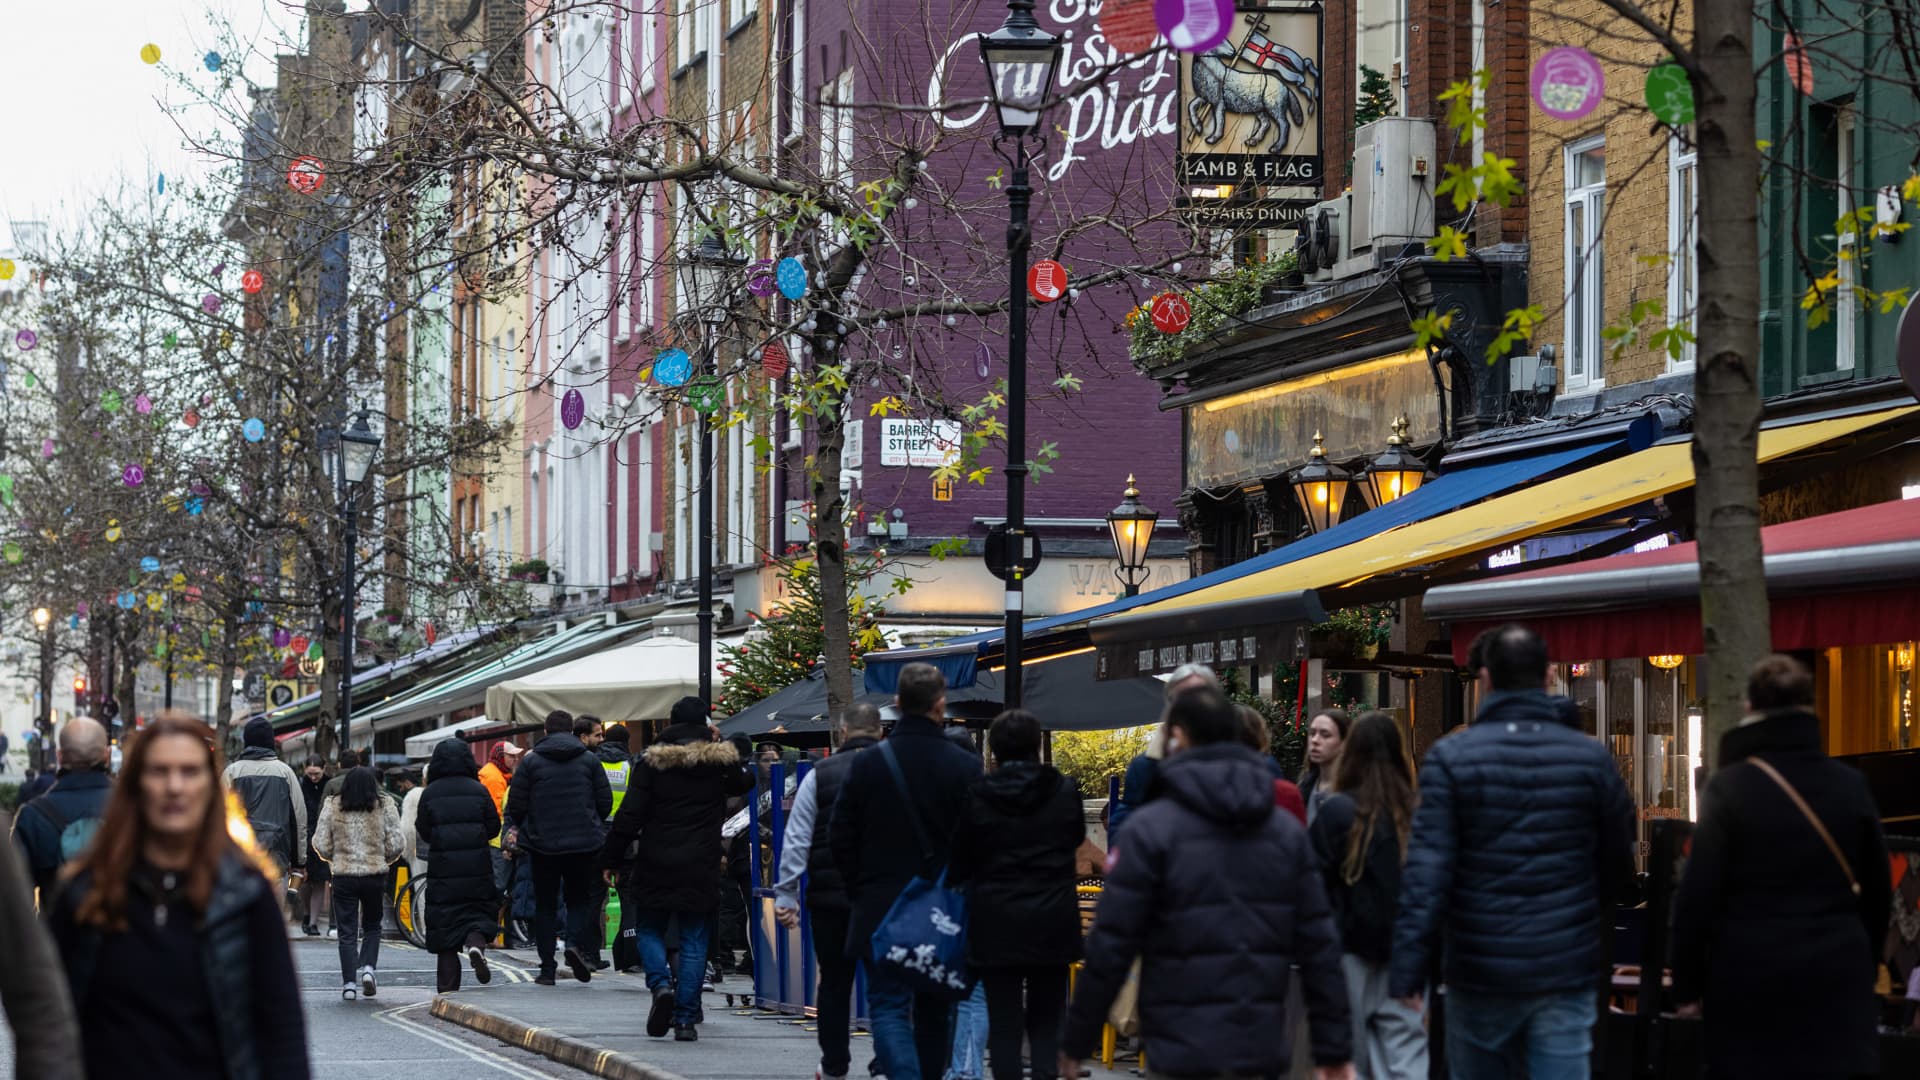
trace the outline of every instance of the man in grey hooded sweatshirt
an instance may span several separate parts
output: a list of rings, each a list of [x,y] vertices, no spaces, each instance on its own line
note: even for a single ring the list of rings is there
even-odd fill
[[[283,871],[304,869],[308,842],[306,802],[297,773],[277,756],[273,725],[264,717],[255,717],[243,727],[243,752],[227,766],[224,777],[227,786],[240,796],[258,845],[277,860]]]

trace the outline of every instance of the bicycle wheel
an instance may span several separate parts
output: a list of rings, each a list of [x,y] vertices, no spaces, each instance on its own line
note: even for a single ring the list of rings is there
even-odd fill
[[[426,949],[426,916],[425,897],[428,877],[422,876],[411,880],[403,892],[402,901],[397,914],[407,940],[417,948]]]

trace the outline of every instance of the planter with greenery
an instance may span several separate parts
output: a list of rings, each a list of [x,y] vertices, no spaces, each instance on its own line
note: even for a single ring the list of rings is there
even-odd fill
[[[1130,335],[1129,353],[1137,368],[1148,371],[1183,360],[1190,352],[1205,348],[1217,332],[1242,315],[1269,302],[1265,292],[1295,272],[1296,258],[1291,250],[1268,258],[1249,262],[1192,289],[1185,294],[1192,310],[1188,327],[1176,334],[1163,333],[1154,326],[1151,315],[1151,300],[1127,313],[1123,321]]]
[[[548,562],[541,559],[531,559],[511,564],[508,568],[507,575],[510,580],[532,583],[544,583],[548,581],[550,569]]]

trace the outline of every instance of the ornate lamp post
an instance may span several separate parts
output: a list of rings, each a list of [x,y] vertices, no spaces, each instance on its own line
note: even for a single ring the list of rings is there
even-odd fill
[[[381,444],[381,437],[370,429],[367,409],[361,408],[350,428],[338,433],[338,477],[344,533],[342,568],[341,650],[342,656],[338,694],[339,752],[344,755],[350,746],[351,687],[356,634],[357,584],[356,572],[359,499]]]
[[[1361,491],[1369,509],[1374,509],[1416,491],[1426,479],[1426,465],[1405,446],[1405,434],[1410,421],[1401,415],[1393,423],[1387,449],[1370,463],[1364,476]]]
[[[1006,237],[1009,256],[1009,300],[1006,551],[1000,556],[1007,567],[1006,581],[1004,706],[1017,708],[1022,700],[1023,563],[1028,550],[1024,516],[1026,375],[1026,295],[1030,241],[1029,212],[1032,191],[1029,181],[1027,137],[1037,130],[1062,53],[1062,39],[1041,29],[1034,20],[1032,0],[1009,0],[1007,16],[1001,27],[978,38],[987,72],[989,97],[998,114],[1001,130],[994,143],[1012,169],[1007,192],[1011,217]]]
[[[1147,561],[1149,543],[1158,518],[1157,512],[1140,504],[1134,475],[1129,474],[1122,503],[1106,516],[1120,566],[1116,573],[1125,586],[1124,596],[1137,597],[1141,584],[1148,578]]]
[[[710,232],[681,256],[681,295],[707,327],[696,380],[689,384],[691,390],[711,379],[721,330],[731,316],[733,286],[746,259],[729,251],[717,233]],[[710,410],[695,403],[699,435],[698,566],[698,621],[699,629],[698,680],[700,698],[712,706],[713,605],[712,576],[714,503],[712,488],[714,449]]]
[[[1316,432],[1309,462],[1295,471],[1289,482],[1296,498],[1308,521],[1311,532],[1318,533],[1339,524],[1351,478],[1345,470],[1327,461],[1321,432]]]
[[[35,715],[35,728],[38,736],[35,740],[35,767],[44,769],[52,730],[51,717],[51,688],[52,684],[54,633],[52,612],[48,607],[42,606],[34,609],[30,617],[40,637],[40,649],[38,673],[38,699]]]

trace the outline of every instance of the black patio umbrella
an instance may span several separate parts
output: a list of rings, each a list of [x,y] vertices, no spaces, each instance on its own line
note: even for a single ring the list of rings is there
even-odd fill
[[[1089,650],[1025,664],[1025,707],[1037,715],[1046,729],[1071,731],[1104,730],[1158,722],[1164,702],[1163,683],[1152,677],[1104,681],[1095,678],[1095,655]],[[718,724],[722,735],[825,734],[829,729],[824,671],[817,671]],[[983,725],[1001,710],[1002,684],[1000,671],[980,670],[972,686],[948,690],[948,713],[975,726]],[[892,704],[892,695],[881,691],[857,694],[855,699],[884,708]]]

